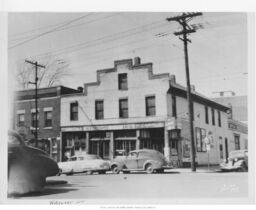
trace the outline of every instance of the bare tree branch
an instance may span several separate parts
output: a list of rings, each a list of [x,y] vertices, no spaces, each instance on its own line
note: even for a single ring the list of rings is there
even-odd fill
[[[46,68],[44,69],[39,69],[38,72],[38,87],[50,87],[54,85],[61,85],[62,82],[64,78],[69,76],[71,75],[69,71],[69,64],[66,60],[58,59],[50,55],[49,56],[44,59],[44,60],[39,62],[46,66]],[[35,69],[24,62],[20,64],[17,70],[16,80],[17,79],[19,87],[22,89],[27,89],[29,86],[29,80],[30,82],[34,81]]]

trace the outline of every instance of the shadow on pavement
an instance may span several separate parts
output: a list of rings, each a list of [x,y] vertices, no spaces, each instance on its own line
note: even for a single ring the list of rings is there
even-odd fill
[[[153,175],[158,175],[173,174],[180,174],[180,172],[176,171],[171,171],[173,172],[169,172],[157,173],[148,174],[145,172],[134,172],[126,173],[114,174],[112,173],[107,175],[121,175],[119,174],[127,175],[132,174],[130,175],[135,174],[146,175],[150,176],[149,175],[155,176]]]
[[[66,193],[71,191],[75,191],[79,189],[71,188],[45,188],[44,190],[40,192],[36,192],[24,194],[17,194],[9,195],[8,198],[15,198],[17,199],[23,197],[38,197],[42,196],[55,194]]]

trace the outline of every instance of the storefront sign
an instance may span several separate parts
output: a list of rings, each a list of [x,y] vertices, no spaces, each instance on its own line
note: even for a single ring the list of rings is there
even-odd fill
[[[228,126],[230,130],[232,130],[247,134],[248,132],[248,130],[246,126],[240,125],[238,123],[232,122],[228,122]]]
[[[164,127],[164,122],[155,122],[153,123],[146,123],[128,124],[108,125],[96,125],[86,126],[68,127],[62,127],[61,130],[64,131],[86,131],[103,130],[122,130],[137,129],[154,128]]]
[[[174,118],[171,118],[167,119],[165,126],[166,126],[167,130],[180,129],[182,128],[182,125],[180,121],[179,123],[177,119],[173,117]]]

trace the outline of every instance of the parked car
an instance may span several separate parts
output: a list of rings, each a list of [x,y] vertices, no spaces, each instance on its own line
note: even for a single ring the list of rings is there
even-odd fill
[[[55,176],[59,171],[57,163],[52,159],[51,159],[47,153],[39,149],[32,147],[26,145],[21,136],[17,133],[13,131],[9,131],[8,134],[8,194],[23,194],[42,190],[44,186],[46,181],[46,177],[51,176]]]
[[[248,171],[248,151],[246,150],[238,150],[230,152],[228,160],[227,160],[220,164],[221,170],[222,171],[239,171],[241,172]]]
[[[149,174],[154,173],[152,172],[157,172],[159,173],[164,172],[164,169],[171,168],[173,167],[169,164],[168,164],[163,154],[158,151],[149,149],[140,149],[142,150],[138,150],[130,151],[127,156],[115,158],[111,163],[111,169],[113,173],[117,174],[121,171],[124,173],[128,173],[131,171],[145,171]]]
[[[58,164],[60,169],[59,174],[62,174],[71,175],[74,173],[82,173],[86,172],[88,174],[92,174],[93,172],[97,172],[100,174],[104,174],[107,172],[106,171],[110,170],[110,162],[102,159],[102,158],[97,155],[91,154],[87,154],[85,155],[81,155],[73,156],[70,158],[65,162],[59,162]]]

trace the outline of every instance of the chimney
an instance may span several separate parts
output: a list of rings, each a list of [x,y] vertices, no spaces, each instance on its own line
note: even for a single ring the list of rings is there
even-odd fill
[[[195,85],[191,85],[191,91],[195,91]]]
[[[170,82],[176,83],[176,79],[175,75],[170,75]]]
[[[136,65],[140,65],[141,64],[141,60],[140,57],[135,57],[134,59],[134,63],[135,67]]]
[[[77,90],[80,92],[83,92],[83,87],[79,86],[78,88],[77,86]]]

